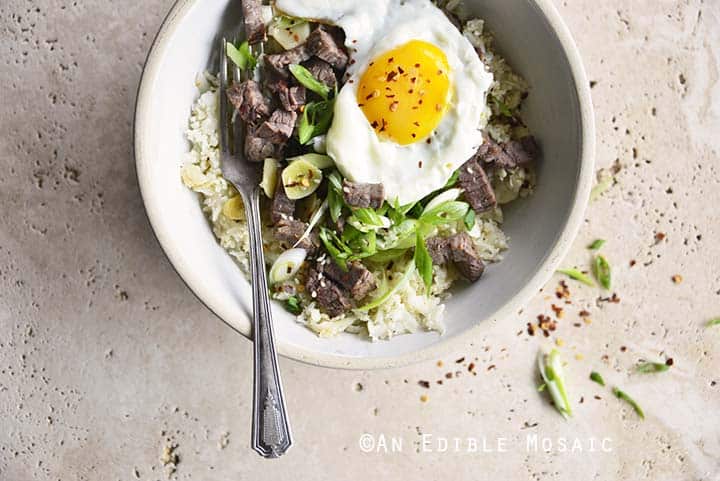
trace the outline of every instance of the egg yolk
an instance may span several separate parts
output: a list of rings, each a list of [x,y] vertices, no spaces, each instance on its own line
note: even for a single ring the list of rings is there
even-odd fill
[[[401,145],[408,145],[426,139],[439,124],[447,110],[451,95],[450,82],[450,67],[444,52],[434,45],[423,41],[414,40],[381,55],[372,61],[360,80],[357,97],[358,103],[372,127],[379,136]]]

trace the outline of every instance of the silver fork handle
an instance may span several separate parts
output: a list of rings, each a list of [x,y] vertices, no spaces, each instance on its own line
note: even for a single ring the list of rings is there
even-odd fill
[[[288,420],[279,372],[273,332],[272,319],[263,251],[259,202],[259,187],[255,187],[250,194],[242,193],[247,215],[250,245],[250,259],[252,279],[253,308],[254,350],[253,422],[252,427],[252,448],[262,456],[268,458],[276,458],[281,456],[292,446],[292,437]]]

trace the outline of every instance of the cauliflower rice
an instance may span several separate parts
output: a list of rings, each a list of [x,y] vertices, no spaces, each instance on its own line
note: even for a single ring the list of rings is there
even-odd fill
[[[237,192],[222,176],[219,160],[218,103],[219,98],[215,77],[205,72],[196,81],[200,96],[193,105],[186,134],[191,147],[182,164],[181,177],[184,184],[199,195],[201,206],[220,244],[233,258],[247,276],[249,272],[248,248],[249,244],[248,233],[243,209]],[[450,296],[449,289],[459,276],[451,265],[435,266],[432,292],[427,296],[420,276],[414,271],[406,282],[381,306],[369,312],[353,311],[333,319],[321,311],[304,292],[303,286],[296,280],[272,287],[272,298],[283,301],[291,296],[303,298],[304,309],[296,319],[321,337],[332,337],[344,332],[364,335],[373,340],[385,340],[397,335],[422,331],[444,332],[444,304]],[[492,39],[484,29],[484,21],[478,19],[467,22],[463,33],[481,53],[481,58],[496,77],[489,94],[513,112],[517,111],[528,89],[526,82],[509,68],[504,59],[491,51]],[[509,246],[507,236],[502,232],[503,213],[498,207],[491,212],[478,216],[476,224],[469,232],[482,259],[486,262],[498,262]],[[491,179],[500,205],[531,194],[535,180],[533,171],[527,167],[510,170],[499,169],[492,174]],[[527,130],[523,127],[512,127],[494,120],[491,115],[487,130],[496,141],[501,142],[522,136]],[[278,243],[274,242],[271,229],[265,229],[264,236],[267,262],[271,264],[280,253]],[[397,262],[388,273],[385,269],[372,271],[379,280],[402,277],[405,265]],[[499,105],[490,105],[494,115]],[[444,233],[453,234],[454,229],[446,228]]]

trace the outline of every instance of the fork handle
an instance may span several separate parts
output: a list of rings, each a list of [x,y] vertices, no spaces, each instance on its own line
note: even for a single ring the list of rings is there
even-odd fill
[[[277,353],[275,347],[271,312],[263,250],[259,201],[259,187],[255,187],[250,194],[241,193],[246,208],[249,232],[251,273],[252,278],[254,346],[253,422],[252,427],[252,448],[265,458],[276,458],[281,456],[292,446],[292,436],[289,425],[278,367]]]

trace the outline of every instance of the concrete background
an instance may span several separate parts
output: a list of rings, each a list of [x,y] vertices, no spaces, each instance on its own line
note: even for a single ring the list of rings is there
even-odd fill
[[[5,0],[0,3],[0,203],[0,480],[5,481],[48,480],[153,480],[171,477],[182,480],[303,479],[395,479],[720,480],[720,327],[706,328],[703,323],[720,315],[720,158],[720,4],[717,0],[555,1],[578,41],[593,87],[599,138],[598,161],[618,182],[588,210],[586,224],[565,264],[587,267],[591,257],[585,246],[598,236],[609,240],[604,251],[613,264],[618,304],[597,299],[608,294],[570,282],[571,300],[551,337],[527,335],[526,324],[542,313],[554,317],[556,278],[522,312],[488,328],[445,358],[402,369],[374,372],[329,371],[285,360],[281,362],[297,445],[285,459],[262,461],[249,450],[251,346],[208,313],[175,275],[154,239],[144,215],[134,175],[131,139],[132,108],[144,58],[171,0],[133,2],[46,0]],[[552,410],[545,395],[536,392],[534,361],[539,345],[562,344],[576,417],[566,422]],[[593,368],[634,396],[646,411],[644,422],[608,391],[586,379]],[[632,372],[640,358],[675,361],[670,371],[649,376]],[[365,432],[375,437],[373,452],[363,453],[358,441]],[[561,437],[580,443],[581,451],[563,452]],[[591,439],[603,439],[611,452],[593,451]],[[464,438],[456,450],[452,437]],[[588,323],[578,313],[589,310]],[[533,439],[546,439],[535,449]]]

